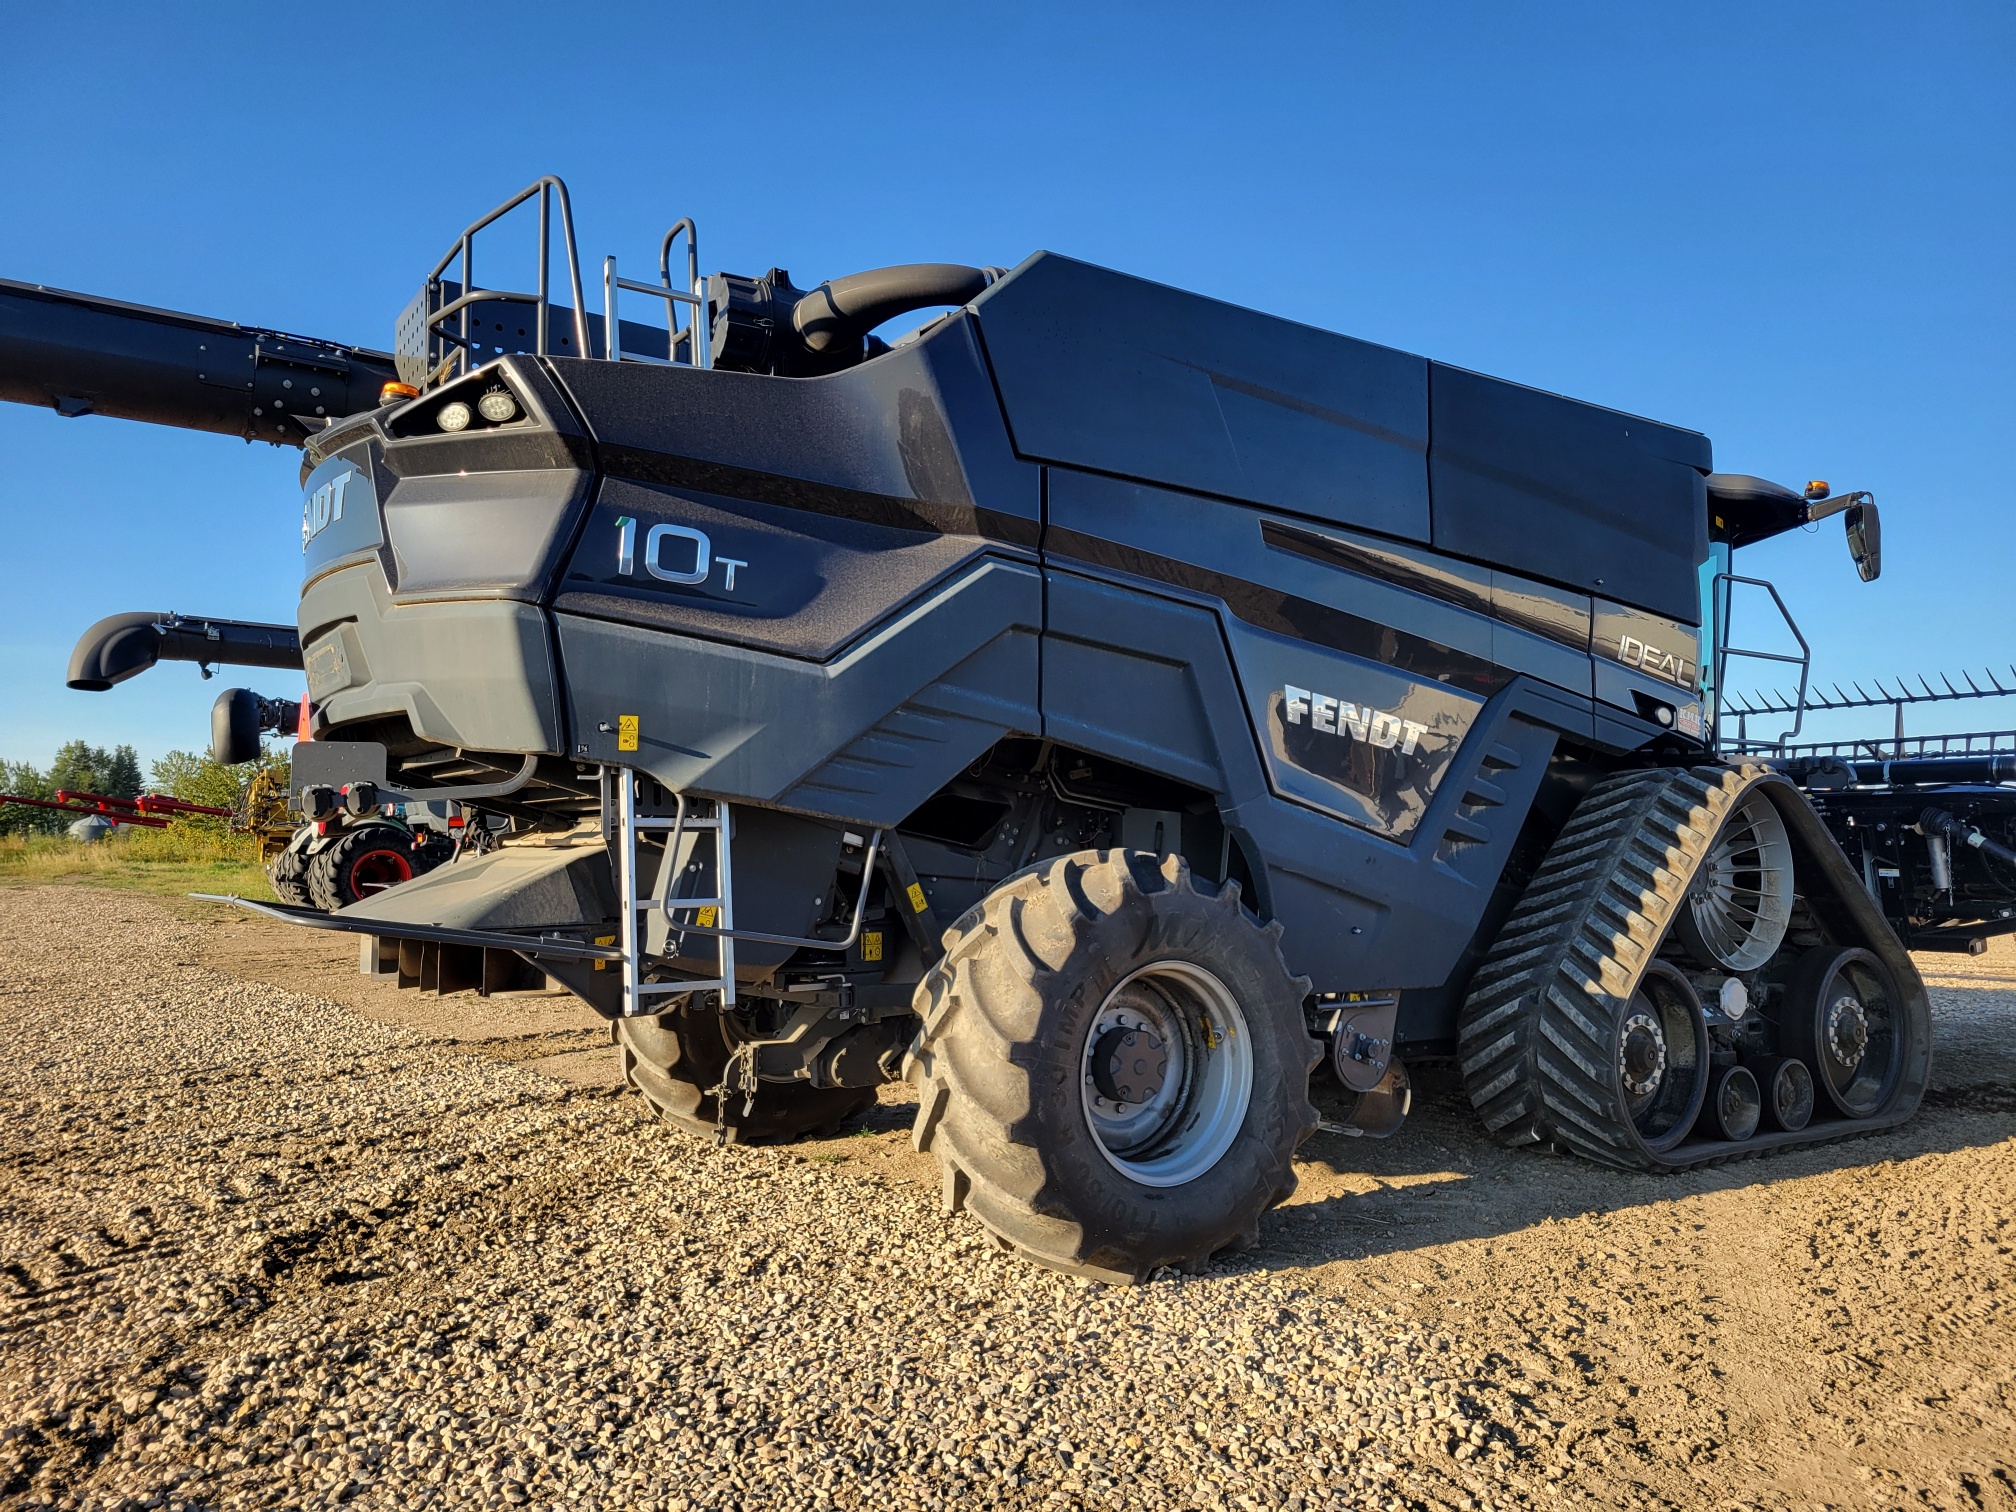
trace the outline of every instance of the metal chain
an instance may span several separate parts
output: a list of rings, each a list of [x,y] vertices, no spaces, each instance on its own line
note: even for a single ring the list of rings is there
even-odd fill
[[[727,1109],[729,1098],[734,1091],[741,1091],[745,1094],[741,1117],[746,1120],[753,1109],[758,1080],[755,1067],[757,1044],[752,1040],[739,1045],[724,1064],[721,1082],[710,1091],[716,1101],[715,1142],[718,1148],[726,1145],[727,1137]]]

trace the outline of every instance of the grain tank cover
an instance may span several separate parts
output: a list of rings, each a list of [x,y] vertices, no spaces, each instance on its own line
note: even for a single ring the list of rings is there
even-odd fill
[[[1429,540],[1427,362],[1415,356],[1052,254],[1038,252],[983,294],[975,305],[1017,450],[1032,458],[1272,507],[1414,540]]]
[[[1434,545],[1444,551],[1697,623],[1696,572],[1707,551],[1706,437],[1051,254],[1038,252],[981,295],[974,304],[1017,450],[1029,458],[1246,502]]]

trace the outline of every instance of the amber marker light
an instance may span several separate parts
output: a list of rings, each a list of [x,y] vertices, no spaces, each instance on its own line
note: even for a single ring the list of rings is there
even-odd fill
[[[388,381],[382,385],[378,402],[382,405],[402,399],[417,398],[421,390],[414,386],[400,381]]]
[[[1804,497],[1808,502],[1818,502],[1827,499],[1831,491],[1829,482],[1823,480],[1812,480],[1805,486]]]

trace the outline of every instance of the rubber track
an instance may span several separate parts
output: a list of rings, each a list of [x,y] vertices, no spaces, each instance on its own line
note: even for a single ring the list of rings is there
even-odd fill
[[[1469,1096],[1487,1130],[1506,1146],[1549,1145],[1613,1165],[1645,1170],[1696,1168],[1791,1146],[1826,1143],[1900,1123],[1910,1112],[1848,1124],[1832,1120],[1743,1142],[1697,1142],[1661,1156],[1648,1156],[1632,1137],[1615,1082],[1611,1030],[1663,941],[1690,883],[1731,809],[1766,769],[1750,765],[1728,768],[1658,769],[1617,775],[1593,788],[1569,819],[1471,982],[1458,1025],[1458,1060]]]

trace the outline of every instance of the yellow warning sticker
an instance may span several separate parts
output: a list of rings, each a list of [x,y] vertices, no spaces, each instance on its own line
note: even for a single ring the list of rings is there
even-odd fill
[[[623,714],[618,716],[618,734],[617,749],[622,752],[636,752],[639,748],[639,723],[638,716],[631,714]]]
[[[593,943],[599,946],[615,945],[617,938],[615,934],[593,937]],[[596,971],[605,971],[610,963],[605,960],[596,959],[592,964],[592,969]]]
[[[883,934],[878,931],[869,931],[862,934],[860,954],[863,962],[877,962],[883,959]]]
[[[696,921],[699,926],[706,928],[712,928],[717,927],[718,909],[712,905],[698,909],[696,915]]]
[[[927,910],[929,905],[921,886],[915,882],[907,887],[907,895],[914,912],[921,913]]]

